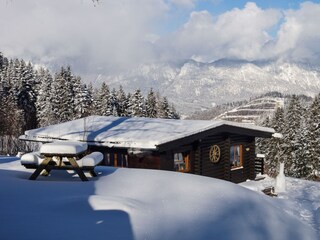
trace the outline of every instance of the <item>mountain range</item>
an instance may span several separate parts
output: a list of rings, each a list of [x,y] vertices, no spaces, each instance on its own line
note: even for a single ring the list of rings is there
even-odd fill
[[[96,85],[104,81],[111,87],[117,87],[122,85],[125,90],[129,91],[133,91],[138,88],[145,94],[152,88],[163,96],[166,96],[170,102],[172,102],[182,117],[187,116],[196,111],[209,109],[213,106],[224,103],[243,100],[272,91],[276,91],[285,94],[304,94],[310,96],[320,93],[320,67],[304,63],[291,63],[278,60],[272,61],[253,61],[223,59],[210,63],[203,63],[191,60],[180,63],[161,63],[143,64],[133,70],[129,70],[120,74],[108,75],[100,75],[96,80]]]

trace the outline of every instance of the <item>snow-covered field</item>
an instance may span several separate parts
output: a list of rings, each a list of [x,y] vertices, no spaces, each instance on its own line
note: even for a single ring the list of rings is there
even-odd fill
[[[252,239],[256,240],[285,239],[319,239],[320,213],[320,183],[287,178],[287,192],[280,194],[278,198],[272,198],[260,193],[260,189],[273,183],[273,179],[268,179],[256,182],[247,182],[239,185],[215,179],[187,174],[154,170],[130,169],[119,169],[107,167],[98,167],[99,176],[87,182],[81,182],[78,177],[65,171],[53,171],[51,176],[47,177],[40,176],[36,181],[27,180],[33,170],[27,170],[21,166],[18,158],[0,157],[0,240],[31,239],[214,239]]]

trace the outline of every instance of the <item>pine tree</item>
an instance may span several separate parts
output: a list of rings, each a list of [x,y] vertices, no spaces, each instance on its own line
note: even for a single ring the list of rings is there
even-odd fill
[[[36,75],[38,75],[36,77],[40,83],[37,98],[36,109],[37,107],[37,119],[40,127],[42,127],[50,125],[56,123],[54,114],[52,106],[52,94],[51,90],[52,88],[53,80],[52,76],[48,70],[43,68],[40,68]]]
[[[306,121],[307,127],[306,139],[305,141],[309,143],[309,147],[308,151],[309,155],[308,159],[309,159],[311,165],[312,173],[307,176],[306,177],[310,179],[314,178],[315,174],[320,172],[320,150],[319,146],[320,140],[320,93],[319,95],[315,97],[309,109],[309,113],[308,117]]]
[[[53,112],[55,116],[55,123],[65,122],[71,120],[75,119],[75,111],[74,113],[75,106],[74,101],[75,95],[74,91],[73,86],[74,77],[72,76],[70,66],[66,69],[62,67],[60,71],[56,74],[52,86],[52,96],[53,94],[52,100]]]
[[[108,85],[104,83],[102,83],[102,85],[97,95],[96,102],[97,111],[99,112],[99,115],[106,116],[111,116],[112,114],[112,107],[110,99],[110,91]]]
[[[180,117],[175,108],[173,104],[171,104],[171,106],[169,108],[169,114],[168,118],[171,119],[180,119]]]
[[[265,138],[256,138],[256,152],[262,154],[266,154],[267,150],[268,152],[269,144],[270,144],[269,141],[271,139]],[[267,116],[260,125],[264,127],[272,127],[271,125],[269,116]]]
[[[0,51],[0,74],[1,72],[1,71],[7,67],[8,65],[8,60],[7,58],[3,56],[3,55]],[[0,76],[0,80],[1,82],[1,78]]]
[[[131,107],[130,112],[131,112],[131,116],[136,117],[144,117],[146,116],[145,107],[144,99],[141,93],[140,89],[138,89],[132,94],[130,102]]]
[[[32,65],[30,63],[26,64],[23,60],[21,60],[18,72],[20,74],[17,81],[19,82],[17,92],[18,94],[17,99],[18,103],[18,107],[23,111],[24,119],[24,130],[35,128],[37,127],[36,106],[36,93],[34,89],[37,87],[35,81],[35,77]]]
[[[157,117],[160,118],[169,118],[170,114],[170,110],[168,101],[166,97],[161,98],[163,99],[158,100],[157,109],[157,113],[158,113]]]
[[[122,117],[124,116],[128,116],[128,111],[127,113],[128,105],[128,100],[124,91],[122,87],[121,85],[117,93],[118,112],[118,116]]]
[[[89,116],[91,112],[92,98],[91,94],[89,90],[86,85],[81,83],[81,81],[80,77],[77,77],[76,80],[76,84],[74,85],[75,97],[75,117],[76,119]]]
[[[113,116],[117,116],[115,117],[119,116],[119,105],[117,97],[117,93],[115,89],[116,88],[113,88],[110,94],[110,98],[111,110],[111,115]]]
[[[292,173],[292,177],[301,178],[310,178],[311,175],[312,177],[312,164],[310,152],[312,142],[308,140],[308,134],[307,125],[305,120],[304,118],[301,122],[300,130],[298,133],[297,138],[297,142],[295,152],[295,157],[293,160],[294,170]]]
[[[268,150],[266,150],[266,163],[265,161],[266,169],[267,173],[271,176],[276,176],[280,162],[285,162],[286,164],[286,158],[285,154],[286,150],[286,144],[283,139],[279,138],[271,138],[269,142],[268,141],[269,145]],[[285,125],[284,115],[284,111],[283,108],[277,108],[273,118],[272,117],[271,125],[275,130],[278,133],[284,133]]]
[[[126,100],[127,98],[127,102],[126,106],[127,106],[125,113],[126,111],[126,115],[127,117],[131,117],[133,116],[132,113],[132,103],[131,99],[132,101],[132,96],[130,92],[127,94]]]
[[[299,151],[300,143],[298,137],[299,135],[303,113],[303,110],[299,98],[294,94],[289,104],[288,110],[286,114],[286,124],[284,132],[284,140],[286,144],[286,149],[285,153],[286,159],[286,166],[285,171],[288,176],[293,176],[297,170],[297,163],[299,160],[297,157],[297,151]]]
[[[152,88],[151,88],[147,96],[146,103],[145,102],[146,113],[146,117],[152,118],[156,118],[157,116],[157,101],[155,93],[154,93]]]

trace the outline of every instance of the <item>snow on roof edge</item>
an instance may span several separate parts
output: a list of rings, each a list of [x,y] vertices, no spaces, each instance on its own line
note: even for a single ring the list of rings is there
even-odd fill
[[[265,132],[272,134],[276,134],[275,130],[273,128],[258,126],[252,124],[240,123],[230,121],[222,120],[214,120],[216,121],[211,121],[216,124],[213,124],[208,126],[204,128],[199,131],[190,132],[187,134],[182,134],[179,136],[174,137],[176,138],[169,138],[162,141],[157,144],[157,146],[176,140],[178,140],[182,138],[190,136],[195,134],[204,132],[213,128],[223,126],[223,125],[236,127],[243,128],[250,130],[260,131]]]
[[[262,127],[251,124],[238,123],[224,120],[217,120],[213,121],[203,120],[185,120],[138,118],[126,118],[129,122],[129,126],[135,126],[135,121],[139,123],[145,121],[147,124],[157,124],[155,126],[166,126],[167,123],[175,123],[171,126],[176,127],[182,125],[184,130],[180,129],[174,133],[167,130],[165,134],[162,135],[162,140],[156,132],[152,138],[149,132],[149,139],[141,136],[141,131],[145,131],[146,129],[136,130],[138,135],[137,139],[131,132],[131,139],[127,137],[126,128],[120,130],[125,134],[120,138],[106,137],[105,139],[101,138],[96,141],[88,139],[86,140],[78,137],[84,135],[80,133],[78,136],[68,136],[68,134],[59,136],[45,131],[63,124],[70,124],[71,122],[78,121],[81,123],[82,119],[93,122],[91,119],[99,118],[102,116],[90,116],[88,117],[71,121],[65,123],[57,124],[46,127],[25,131],[25,135],[20,136],[19,139],[29,141],[45,142],[60,141],[71,141],[75,140],[80,141],[86,141],[90,145],[96,145],[109,147],[126,148],[131,148],[155,150],[161,145],[173,141],[177,140],[218,127],[223,125],[237,127],[244,129],[259,131],[272,134],[276,132],[271,128]],[[99,123],[106,121],[107,124],[118,120],[118,117],[103,117],[96,122]],[[146,128],[152,132],[155,130],[154,125],[152,128]],[[128,131],[130,136],[131,129],[129,127]],[[185,129],[186,125],[188,130]]]

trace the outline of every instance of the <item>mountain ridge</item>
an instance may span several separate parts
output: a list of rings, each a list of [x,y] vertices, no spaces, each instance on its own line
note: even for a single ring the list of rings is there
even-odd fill
[[[120,74],[108,75],[101,75],[95,84],[100,84],[104,82],[113,87],[117,87],[122,85],[124,89],[130,91],[140,88],[145,95],[149,89],[152,88],[163,96],[167,96],[168,100],[174,104],[176,108],[183,116],[202,109],[207,109],[218,104],[247,99],[267,92],[276,91],[286,94],[303,94],[311,96],[320,92],[320,67],[306,63],[292,63],[279,60],[273,61],[249,61],[237,59],[222,59],[208,63],[203,63],[192,59],[179,63],[159,63],[143,64],[132,70],[129,70]]]

